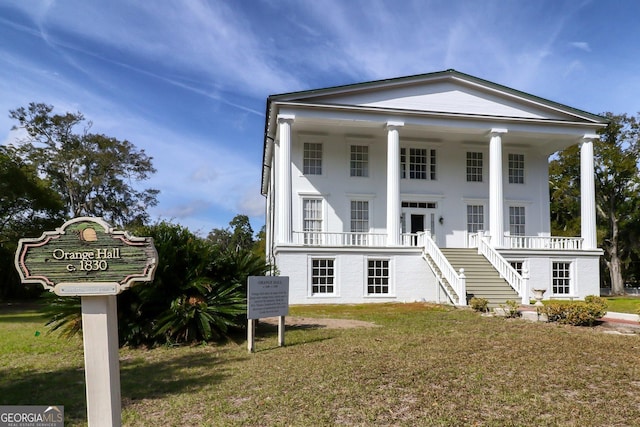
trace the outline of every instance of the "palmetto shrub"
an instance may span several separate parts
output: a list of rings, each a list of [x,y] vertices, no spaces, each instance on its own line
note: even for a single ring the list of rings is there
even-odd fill
[[[158,265],[153,283],[136,285],[118,296],[118,324],[120,345],[153,346],[168,343],[189,343],[224,339],[231,328],[244,326],[246,319],[246,283],[248,275],[264,275],[268,268],[264,260],[248,251],[239,252],[222,250],[206,240],[197,236],[184,227],[167,222],[162,222],[149,226],[142,226],[132,231],[133,235],[153,237],[158,256]],[[81,331],[80,308],[78,298],[58,298],[50,307],[51,318],[48,324],[54,329],[70,335]]]

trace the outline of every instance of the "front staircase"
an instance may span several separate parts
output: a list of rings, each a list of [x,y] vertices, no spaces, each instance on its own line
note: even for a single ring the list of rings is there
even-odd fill
[[[478,253],[477,249],[449,248],[441,248],[441,251],[456,271],[463,267],[466,280],[467,302],[473,297],[486,298],[489,302],[489,307],[497,307],[505,304],[506,300],[521,301],[517,293],[499,274],[485,257]]]

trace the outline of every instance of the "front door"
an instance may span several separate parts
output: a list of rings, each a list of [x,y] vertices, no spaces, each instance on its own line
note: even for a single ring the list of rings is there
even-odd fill
[[[432,238],[437,242],[436,238],[438,231],[436,222],[437,214],[437,206],[435,202],[407,202],[403,201],[401,221],[402,234],[409,233],[412,235],[422,232],[429,231]],[[415,244],[417,243],[417,239],[413,238],[411,243]]]
[[[424,224],[425,215],[413,214],[411,214],[411,220],[410,218],[411,228],[411,233],[414,234],[425,231]]]

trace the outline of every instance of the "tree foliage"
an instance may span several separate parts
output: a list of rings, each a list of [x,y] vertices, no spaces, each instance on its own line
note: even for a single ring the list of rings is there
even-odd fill
[[[244,326],[246,309],[246,284],[248,276],[265,274],[268,268],[264,260],[247,250],[232,250],[218,247],[208,240],[199,237],[180,225],[164,222],[148,226],[139,226],[131,230],[133,235],[153,237],[158,254],[158,266],[153,283],[138,285],[118,296],[119,337],[121,345],[142,346],[153,346],[168,343],[190,343],[226,339],[231,329]],[[49,325],[67,335],[79,332],[79,303],[68,297],[63,300],[59,299],[51,307]]]
[[[38,294],[41,290],[40,286],[26,286],[21,283],[13,262],[18,240],[25,236],[38,237],[43,230],[59,225],[62,221],[64,209],[64,205],[58,194],[51,189],[48,182],[38,177],[35,169],[21,161],[13,149],[9,147],[0,147],[0,298],[22,298],[34,294]]]
[[[599,132],[601,138],[594,143],[594,154],[597,220],[598,224],[598,242],[605,252],[604,261],[608,271],[613,293],[618,294],[624,293],[624,284],[630,277],[631,271],[628,267],[631,260],[637,257],[640,220],[639,203],[640,180],[638,166],[640,159],[640,127],[635,117],[605,113],[610,122],[608,126]],[[550,181],[552,232],[561,235],[580,235],[580,162],[579,147],[573,146],[557,155],[550,165]]]
[[[23,107],[10,111],[10,117],[19,123],[12,129],[22,129],[27,136],[20,139],[16,151],[21,157],[23,162],[36,170],[63,199],[68,217],[87,216],[98,216],[115,225],[125,225],[133,222],[144,223],[148,219],[147,208],[156,205],[158,189],[137,189],[134,182],[147,180],[154,171],[151,158],[128,141],[89,132],[91,125],[80,112],[75,113],[55,114],[52,106],[41,103],[30,103],[27,108]]]

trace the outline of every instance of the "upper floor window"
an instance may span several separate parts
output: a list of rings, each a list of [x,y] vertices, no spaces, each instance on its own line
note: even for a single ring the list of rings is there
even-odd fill
[[[303,175],[322,175],[322,143],[305,142],[303,150]]]
[[[351,243],[355,245],[367,245],[367,234],[369,231],[369,202],[365,200],[351,200],[351,224],[350,231],[355,234],[351,234]]]
[[[368,146],[362,145],[350,145],[350,176],[355,177],[369,177],[369,155]]]
[[[509,218],[510,234],[513,236],[525,236],[525,206],[509,206]]]
[[[509,184],[524,184],[524,154],[514,154],[510,153],[508,156],[508,168]]]
[[[484,230],[484,209],[483,205],[467,205],[467,231],[470,233],[476,233],[480,231]]]
[[[483,182],[483,152],[466,152],[466,177],[467,182]]]
[[[400,153],[400,161],[401,179],[407,179],[436,180],[436,149],[416,148],[401,148]]]
[[[312,198],[305,198],[303,201],[303,221],[304,243],[307,244],[318,244],[321,242],[322,222],[322,199]]]

